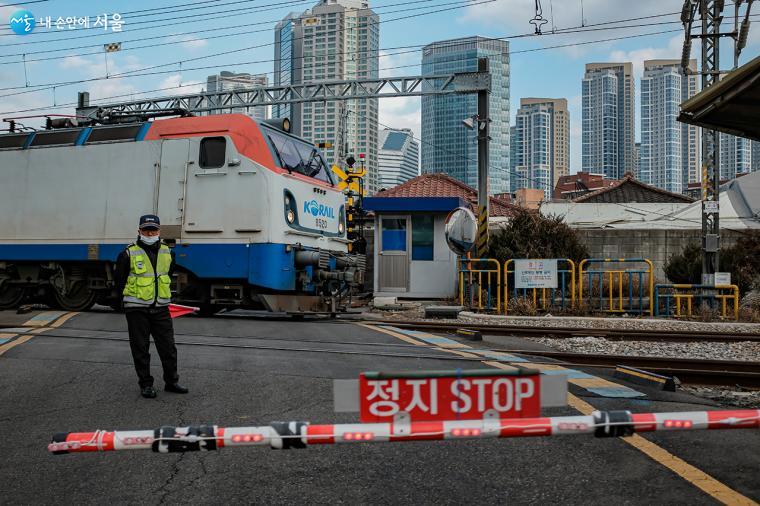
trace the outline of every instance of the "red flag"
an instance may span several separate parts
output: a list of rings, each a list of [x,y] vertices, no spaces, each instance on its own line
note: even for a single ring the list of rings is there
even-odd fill
[[[169,304],[169,309],[171,318],[176,318],[188,314],[196,312],[200,310],[200,308],[175,304]]]

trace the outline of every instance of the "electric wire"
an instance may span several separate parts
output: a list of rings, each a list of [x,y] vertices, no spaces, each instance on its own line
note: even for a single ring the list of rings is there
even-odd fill
[[[266,43],[247,47],[235,49],[198,57],[163,63],[102,77],[96,77],[65,82],[56,82],[30,86],[21,86],[0,88],[2,91],[28,88],[27,91],[7,95],[0,95],[0,98],[10,96],[37,92],[70,85],[112,79],[138,77],[176,72],[171,70],[166,70],[151,72],[143,72],[145,71],[173,65],[181,65],[188,62],[200,60],[274,45],[274,43]],[[463,5],[414,14],[373,22],[372,24],[386,23],[424,16],[463,8],[473,5],[492,3],[497,0],[482,0],[473,4],[466,0]],[[215,64],[213,68],[232,65],[230,64]],[[343,32],[341,28],[324,34]],[[244,63],[237,62],[233,64],[239,65]],[[29,90],[32,86],[37,89]]]

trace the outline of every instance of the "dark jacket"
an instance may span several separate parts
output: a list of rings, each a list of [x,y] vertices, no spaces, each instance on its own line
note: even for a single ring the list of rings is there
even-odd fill
[[[126,248],[118,255],[114,273],[114,280],[118,298],[122,299],[122,294],[130,272],[130,258]],[[164,242],[158,241],[150,246],[138,239],[135,243],[145,251],[153,267],[154,273],[156,269],[157,254],[160,246]],[[171,256],[172,260],[169,272],[169,275],[172,276],[175,269],[175,253],[171,249]],[[139,310],[144,308],[125,308],[125,310]],[[155,303],[149,307],[155,307]],[[154,289],[158,290],[157,285]]]

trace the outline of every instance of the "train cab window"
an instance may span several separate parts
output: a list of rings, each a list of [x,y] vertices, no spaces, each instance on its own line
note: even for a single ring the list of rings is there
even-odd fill
[[[275,152],[281,162],[281,167],[289,171],[305,175],[327,183],[332,184],[326,162],[317,149],[313,146],[296,138],[270,131],[268,135]]]
[[[226,153],[226,139],[223,137],[209,137],[201,140],[199,158],[199,164],[202,169],[209,169],[220,168],[225,165]]]

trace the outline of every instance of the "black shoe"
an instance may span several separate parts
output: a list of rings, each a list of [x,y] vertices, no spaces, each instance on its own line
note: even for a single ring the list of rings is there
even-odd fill
[[[153,386],[147,386],[143,388],[142,387],[141,393],[142,397],[147,398],[155,398],[157,397],[157,393]]]
[[[187,394],[189,391],[189,389],[178,384],[179,383],[175,383],[173,384],[166,384],[165,387],[165,391],[170,392],[181,394]]]

